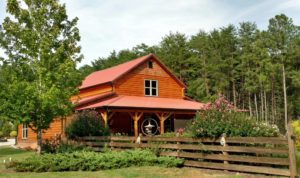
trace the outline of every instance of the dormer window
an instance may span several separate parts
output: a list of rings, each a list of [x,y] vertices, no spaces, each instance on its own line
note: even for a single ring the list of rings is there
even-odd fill
[[[157,80],[150,80],[146,79],[144,85],[144,92],[145,96],[158,96],[158,84]]]
[[[153,62],[152,61],[148,61],[147,64],[148,68],[152,69],[153,67]]]

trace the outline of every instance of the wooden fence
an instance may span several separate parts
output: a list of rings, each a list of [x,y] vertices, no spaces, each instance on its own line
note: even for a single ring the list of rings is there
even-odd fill
[[[220,139],[204,138],[192,138],[174,137],[170,138],[166,137],[141,137],[141,144],[135,143],[136,137],[118,136],[112,136],[110,137],[81,137],[80,141],[84,144],[91,147],[96,151],[101,151],[105,147],[115,150],[138,148],[148,148],[153,149],[158,152],[161,156],[172,156],[180,158],[184,158],[184,165],[194,167],[216,169],[243,172],[294,177],[296,176],[296,169],[294,143],[290,136],[288,138],[280,137],[231,137],[225,138],[226,143],[224,146],[220,145]]]

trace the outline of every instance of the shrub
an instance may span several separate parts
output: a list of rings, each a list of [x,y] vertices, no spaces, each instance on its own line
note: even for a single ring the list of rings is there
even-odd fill
[[[239,112],[227,111],[214,109],[210,109],[202,113],[198,113],[194,119],[189,123],[187,128],[190,133],[195,137],[220,137],[224,132],[228,136],[238,136],[245,137],[250,136],[254,137],[259,136],[271,137],[275,136],[279,136],[279,131],[276,125],[271,125],[264,123],[257,123],[254,119],[247,116],[243,113]]]
[[[11,131],[10,133],[10,137],[16,137],[17,135],[17,131]]]
[[[55,153],[71,153],[77,151],[91,151],[91,149],[90,148],[85,146],[86,145],[81,145],[76,143],[62,142],[61,142],[57,148],[56,147]]]
[[[60,136],[57,136],[50,139],[45,140],[42,144],[42,147],[43,153],[68,153],[76,151],[80,151],[84,150],[89,151],[89,148],[88,148],[83,145],[79,145],[79,144],[75,142],[69,141],[66,142],[62,141]]]
[[[109,130],[104,127],[100,116],[96,111],[92,110],[87,110],[80,112],[76,113],[74,118],[72,122],[67,126],[65,133],[70,139],[75,139],[76,137],[89,136],[104,136],[109,135]]]
[[[0,131],[0,138],[2,138],[4,134],[2,133],[4,132]]]
[[[193,137],[193,136],[190,132],[186,132],[185,129],[181,128],[178,129],[174,132],[167,132],[163,134],[159,135],[156,136],[158,137]]]
[[[296,148],[299,149],[300,149],[300,121],[298,120],[294,120],[292,123],[293,129],[293,133],[296,137]]]
[[[17,171],[22,172],[36,172],[59,171],[93,171],[109,169],[114,169],[127,167],[134,166],[153,166],[155,165],[167,167],[174,167],[183,165],[183,160],[172,157],[157,157],[154,153],[149,150],[128,150],[126,151],[116,152],[108,151],[110,152],[99,153],[83,151],[75,152],[71,153],[49,154],[40,155],[40,156],[35,155],[24,160],[19,162],[12,162],[5,165],[9,168],[13,168]]]

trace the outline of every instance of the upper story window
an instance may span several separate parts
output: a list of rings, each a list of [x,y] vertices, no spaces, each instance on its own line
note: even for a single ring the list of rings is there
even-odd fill
[[[22,127],[22,139],[27,139],[28,135],[28,128],[27,124],[23,124]]]
[[[150,80],[146,79],[144,85],[144,90],[145,96],[158,96],[158,84],[157,80]]]
[[[148,61],[147,64],[148,68],[152,69],[153,67],[153,62],[152,61]]]

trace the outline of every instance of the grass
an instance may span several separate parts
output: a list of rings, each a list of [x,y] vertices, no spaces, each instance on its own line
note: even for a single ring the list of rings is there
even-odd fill
[[[10,160],[10,157],[13,160],[21,160],[26,158],[36,153],[34,153],[34,152],[22,150],[16,149],[14,149],[10,147],[0,147],[0,176],[3,174],[1,173],[7,171],[3,163],[4,163],[4,159],[6,162]]]
[[[16,172],[10,169],[6,169],[3,163],[3,160],[9,161],[9,157],[13,160],[21,160],[35,154],[34,152],[15,149],[8,147],[0,147],[0,178],[41,178],[54,178],[58,177],[69,178],[77,177],[88,178],[147,178],[172,178],[174,177],[183,178],[187,177],[192,178],[204,177],[205,178],[238,178],[249,177],[249,175],[238,174],[231,172],[217,171],[201,169],[191,168],[166,168],[149,166],[145,167],[133,167],[118,169],[90,172],[74,171],[76,172],[50,172],[42,173],[20,172]],[[297,162],[298,172],[300,175],[300,150],[296,152],[297,158]]]
[[[92,172],[80,172],[82,171],[74,172],[58,172],[36,173],[12,173],[0,174],[0,177],[11,178],[41,178],[39,177],[48,178],[61,177],[68,178],[79,177],[94,178],[98,177],[105,178],[133,178],[137,177],[150,178],[157,177],[155,178],[174,177],[178,177],[182,176],[183,172],[178,168],[172,168],[172,169],[156,167],[129,167],[131,168],[126,168],[113,170],[109,170]]]

